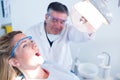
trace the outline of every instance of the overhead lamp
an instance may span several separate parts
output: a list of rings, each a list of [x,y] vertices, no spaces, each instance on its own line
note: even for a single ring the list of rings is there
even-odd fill
[[[83,0],[77,3],[72,7],[70,15],[71,15],[71,18],[73,23],[77,29],[83,32],[88,32],[88,30],[88,29],[92,29],[90,30],[89,31],[90,32],[95,32],[100,28],[102,24],[106,24],[106,25],[110,24],[112,19],[112,15],[109,11],[106,4],[105,4],[103,0]],[[82,18],[80,17],[84,17],[87,21],[87,24],[83,24],[80,19]]]

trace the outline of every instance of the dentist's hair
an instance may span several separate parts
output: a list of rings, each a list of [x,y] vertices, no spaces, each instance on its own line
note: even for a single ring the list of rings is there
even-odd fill
[[[67,6],[59,2],[53,2],[49,4],[47,9],[47,13],[49,13],[50,10],[53,10],[58,12],[67,13],[65,14],[69,15],[69,12],[67,7],[65,7]]]
[[[0,36],[0,80],[13,80],[19,73],[20,75],[20,72],[17,68],[13,67],[11,67],[13,66],[9,64],[10,56],[12,49],[14,45],[11,43],[13,43],[13,39],[16,34],[23,33],[20,31],[15,31],[11,32],[2,36],[1,38]]]

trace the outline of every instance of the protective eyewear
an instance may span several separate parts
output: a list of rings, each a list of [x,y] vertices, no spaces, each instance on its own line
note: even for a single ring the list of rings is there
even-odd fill
[[[21,38],[16,44],[13,48],[11,52],[10,58],[14,57],[14,53],[17,48],[23,40],[28,39],[32,39],[32,37],[30,36],[26,36],[28,37]]]
[[[67,20],[62,19],[58,18],[55,17],[49,14],[47,14],[51,19],[53,22],[61,22],[59,23],[64,24]]]

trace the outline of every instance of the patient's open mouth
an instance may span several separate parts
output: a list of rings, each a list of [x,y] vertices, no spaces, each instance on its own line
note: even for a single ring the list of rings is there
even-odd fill
[[[39,56],[40,56],[40,53],[38,52],[34,55]]]

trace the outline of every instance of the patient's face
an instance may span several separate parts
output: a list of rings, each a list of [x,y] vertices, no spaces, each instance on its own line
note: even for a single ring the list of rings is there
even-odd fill
[[[15,36],[13,40],[13,44],[16,45],[16,43],[20,43],[19,44],[16,49],[15,52],[15,58],[18,62],[19,63],[19,67],[25,69],[32,69],[37,66],[40,66],[41,62],[41,60],[44,60],[40,58],[42,57],[41,56],[39,52],[38,48],[31,38],[27,38],[27,36],[25,34],[21,33],[16,35]]]

